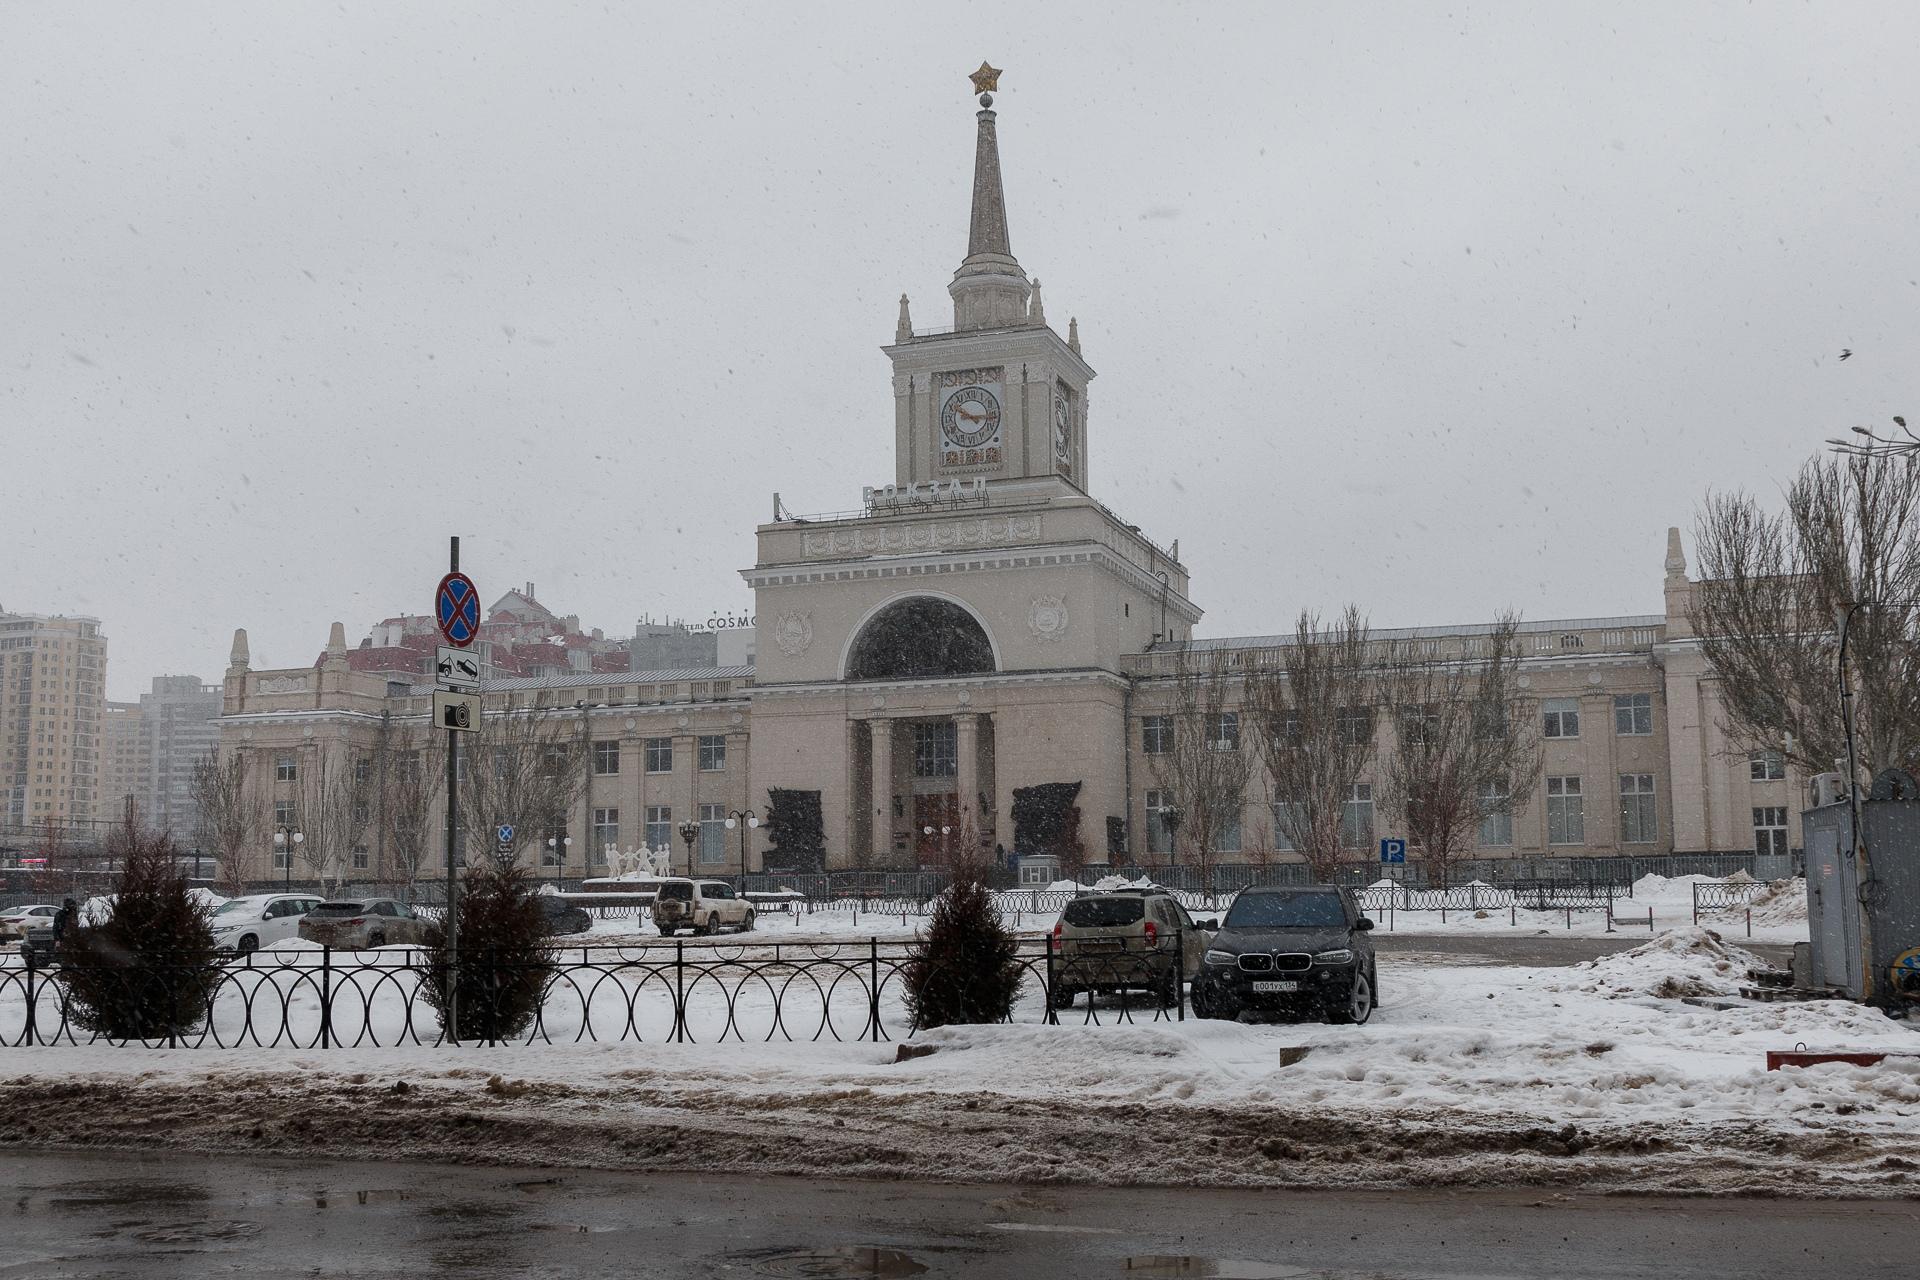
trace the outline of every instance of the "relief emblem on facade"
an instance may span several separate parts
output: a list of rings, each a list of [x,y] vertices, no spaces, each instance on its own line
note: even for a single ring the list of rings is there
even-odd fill
[[[305,676],[281,676],[264,678],[259,681],[258,690],[259,694],[278,694],[306,692],[309,687]]]
[[[1069,625],[1069,615],[1062,596],[1039,596],[1032,599],[1028,617],[1029,628],[1035,638],[1044,641],[1057,641],[1063,637]]]
[[[812,643],[813,633],[809,612],[790,611],[779,615],[774,628],[774,639],[777,646],[784,655],[792,657],[802,654]]]

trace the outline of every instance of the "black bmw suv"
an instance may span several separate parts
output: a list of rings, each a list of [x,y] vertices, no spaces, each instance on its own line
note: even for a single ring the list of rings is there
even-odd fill
[[[1235,1019],[1245,1008],[1319,1016],[1336,1023],[1365,1023],[1377,1000],[1375,952],[1369,935],[1374,922],[1361,916],[1349,891],[1331,885],[1287,888],[1251,888],[1239,893],[1209,946],[1191,988],[1193,1009],[1202,1018]]]

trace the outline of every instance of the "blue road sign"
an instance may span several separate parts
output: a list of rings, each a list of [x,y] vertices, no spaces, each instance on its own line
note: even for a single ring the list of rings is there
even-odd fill
[[[515,829],[513,825],[503,823],[498,826],[496,832],[498,844],[509,845],[514,841]]]
[[[1406,860],[1406,840],[1397,838],[1382,838],[1379,843],[1380,863],[1385,864],[1404,864]]]
[[[471,579],[458,572],[450,572],[441,580],[435,594],[435,616],[441,634],[451,645],[464,648],[470,645],[477,636],[480,623],[480,606],[477,591]]]

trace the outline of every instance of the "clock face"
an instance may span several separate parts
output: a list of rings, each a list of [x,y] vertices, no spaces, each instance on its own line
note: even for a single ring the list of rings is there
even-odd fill
[[[950,445],[963,449],[974,449],[997,437],[1001,423],[1001,404],[994,392],[981,385],[962,386],[951,392],[943,405],[940,418],[943,435]]]
[[[1054,404],[1054,436],[1056,455],[1063,460],[1068,457],[1071,439],[1071,410],[1069,402],[1064,395],[1056,393]]]

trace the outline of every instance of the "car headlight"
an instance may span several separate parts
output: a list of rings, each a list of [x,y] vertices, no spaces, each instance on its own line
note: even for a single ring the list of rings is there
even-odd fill
[[[1238,957],[1235,953],[1216,949],[1208,949],[1204,954],[1205,963],[1215,965],[1231,965],[1236,963]]]
[[[1335,949],[1314,954],[1314,962],[1320,964],[1339,964],[1350,963],[1353,959],[1353,952],[1348,949]]]

